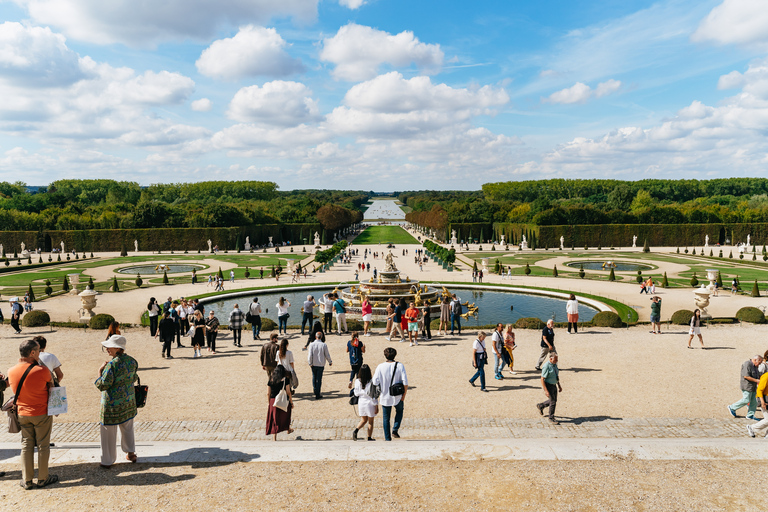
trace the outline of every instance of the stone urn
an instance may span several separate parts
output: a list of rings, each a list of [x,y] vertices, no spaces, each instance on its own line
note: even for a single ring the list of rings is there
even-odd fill
[[[81,300],[83,312],[79,320],[80,322],[85,323],[89,322],[94,315],[93,310],[96,306],[97,303],[96,296],[100,293],[92,289],[87,289],[79,294]]]
[[[718,271],[715,269],[706,269],[708,281],[709,279],[709,284],[707,288],[710,292],[710,294],[714,294],[714,291],[716,287],[717,273]]]
[[[70,291],[70,295],[77,295],[81,292],[78,289],[80,274],[68,274],[67,276],[71,287]]]
[[[712,318],[709,314],[706,309],[710,302],[710,291],[702,284],[700,288],[696,289],[694,292],[694,301],[696,305],[701,311],[701,318]]]
[[[490,258],[485,257],[487,258],[481,258],[482,265],[482,269],[485,275],[486,274],[488,273],[488,265]]]

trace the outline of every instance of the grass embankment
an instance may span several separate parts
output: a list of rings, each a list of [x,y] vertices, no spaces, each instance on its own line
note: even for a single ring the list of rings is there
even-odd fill
[[[418,241],[400,226],[370,226],[354,239],[352,243],[357,245],[372,244],[419,244]]]

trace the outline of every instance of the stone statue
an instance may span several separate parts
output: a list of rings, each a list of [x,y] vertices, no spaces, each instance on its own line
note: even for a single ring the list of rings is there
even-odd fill
[[[62,254],[65,253],[65,245],[64,241],[61,241],[60,246],[61,246],[61,250]]]
[[[705,242],[704,246],[707,247],[708,247],[709,236],[707,235],[705,235]]]
[[[560,238],[560,248],[561,250],[564,249],[564,238],[562,235]]]
[[[528,244],[525,235],[522,236],[522,241],[520,245],[522,249],[526,249],[528,248]]]
[[[633,235],[632,247],[635,248],[636,246],[637,235]]]
[[[213,251],[212,250],[212,242],[209,238],[207,241],[208,249],[209,247],[209,252]]]
[[[506,245],[505,240],[505,236],[506,235],[502,234],[500,240],[500,245]]]
[[[21,247],[21,252],[24,253],[25,249],[25,243],[23,242],[22,241],[20,245]]]
[[[318,232],[315,232],[314,237],[314,242],[315,246],[320,246],[320,237]]]
[[[249,240],[249,236],[246,236],[244,247],[244,248],[246,251],[250,251],[251,249],[250,241]]]
[[[0,244],[0,255],[1,257],[4,253],[4,248],[2,244]]]
[[[387,255],[385,257],[385,271],[388,272],[392,272],[397,271],[397,269],[394,263],[394,258],[391,251],[389,251]]]
[[[269,238],[268,236],[269,240],[268,246],[270,247],[273,247],[274,246],[273,243],[273,237],[271,235]]]
[[[138,252],[138,242],[139,241],[135,240],[134,241],[135,252]]]
[[[747,237],[746,246],[749,247],[750,247],[750,241],[751,235],[748,234]]]

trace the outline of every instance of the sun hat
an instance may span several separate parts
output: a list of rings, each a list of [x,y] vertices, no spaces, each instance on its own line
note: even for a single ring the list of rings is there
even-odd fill
[[[106,340],[102,342],[103,347],[108,348],[113,348],[126,349],[127,341],[125,337],[121,335],[116,334],[111,336]]]

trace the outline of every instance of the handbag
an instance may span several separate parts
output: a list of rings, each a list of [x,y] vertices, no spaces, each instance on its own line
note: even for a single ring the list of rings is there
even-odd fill
[[[36,361],[27,368],[20,381],[16,391],[16,395],[12,398],[9,398],[2,407],[2,411],[6,412],[8,416],[8,433],[20,433],[20,425],[17,404],[18,395],[20,394],[23,384],[27,376],[33,367],[38,365]]]
[[[148,393],[148,386],[140,384],[140,377],[137,376],[137,383],[134,387],[135,399],[137,408],[143,408],[146,404],[147,397]]]
[[[391,384],[389,388],[389,394],[392,396],[399,396],[404,394],[405,390],[404,386],[402,382],[398,383],[393,383],[397,365],[399,363],[395,362],[392,375]]]
[[[294,390],[298,387],[299,383],[299,380],[297,376],[295,371],[291,368],[291,386]]]
[[[288,397],[284,387],[274,399],[274,406],[284,411],[287,411],[289,404]]]
[[[379,398],[381,393],[381,389],[380,385],[378,385],[371,383],[367,393],[369,397],[373,399],[377,399]]]

